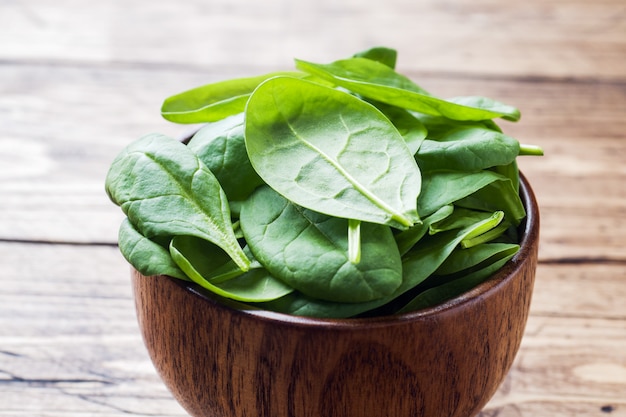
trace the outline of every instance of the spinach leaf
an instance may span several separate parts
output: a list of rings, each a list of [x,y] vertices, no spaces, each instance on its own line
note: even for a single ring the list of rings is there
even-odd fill
[[[159,275],[167,275],[184,280],[188,280],[187,276],[180,269],[172,259],[168,250],[159,244],[145,237],[135,229],[128,219],[124,219],[120,226],[118,239],[120,251],[124,257],[137,271],[146,276]]]
[[[170,253],[177,265],[197,284],[223,297],[245,302],[260,302],[272,300],[289,294],[293,289],[281,281],[274,278],[257,263],[254,268],[244,273],[240,270],[233,270],[229,277],[224,274],[215,275],[217,270],[224,269],[231,262],[229,256],[217,246],[207,241],[191,236],[176,236],[170,244]]]
[[[504,213],[499,210],[493,213],[462,208],[455,208],[452,214],[443,219],[431,224],[429,228],[429,234],[433,235],[440,232],[467,227],[475,224],[474,232],[466,237],[466,239],[474,237],[484,233],[496,226],[503,220]]]
[[[337,61],[330,64],[318,64],[297,59],[295,60],[297,68],[303,71],[314,75],[368,98],[407,109],[414,110],[411,106],[407,106],[397,100],[392,102],[388,98],[394,91],[396,96],[408,93],[414,93],[419,95],[430,96],[430,94],[407,77],[398,73],[386,64],[365,58],[356,57]],[[416,107],[422,104],[416,102]]]
[[[422,189],[418,201],[418,212],[423,216],[427,216],[438,210],[442,206],[454,203],[482,189],[492,183],[500,181],[509,181],[506,177],[490,171],[484,171],[470,172],[443,170],[423,172],[422,183]],[[498,210],[498,208],[491,210],[484,210],[492,212]]]
[[[516,159],[509,164],[505,165],[498,165],[491,168],[491,170],[498,173],[502,175],[510,180],[513,188],[518,194],[520,187],[519,170],[518,165]]]
[[[443,137],[451,132],[460,128],[472,128],[470,127],[487,129],[502,133],[502,129],[492,120],[468,121],[453,120],[443,116],[436,116],[428,115],[416,112],[409,112],[415,117],[424,125],[428,133],[428,139],[433,140],[439,140]]]
[[[222,81],[194,88],[169,97],[162,103],[161,114],[165,119],[173,122],[186,124],[210,122],[217,121],[229,116],[242,113],[250,95],[261,82],[278,75],[287,75],[295,77],[303,75],[297,72],[276,72],[258,76]]]
[[[514,184],[508,178],[495,174],[500,176],[502,180],[492,182],[488,184],[462,199],[456,201],[457,205],[467,208],[486,211],[503,211],[507,219],[516,227],[526,215],[525,209],[518,192],[515,188]]]
[[[244,235],[252,253],[271,274],[310,297],[338,302],[353,303],[363,302],[381,298],[390,294],[399,286],[402,280],[402,267],[400,257],[390,227],[369,223],[361,223],[361,262],[352,263],[349,256],[348,233],[348,220],[329,216],[299,207],[281,196],[269,187],[265,186],[256,190],[242,206],[240,221]]]
[[[518,109],[484,97],[459,97],[447,100],[434,97],[408,79],[387,66],[378,62],[362,58],[352,58],[336,61],[330,64],[317,64],[296,59],[297,68],[333,82],[337,85],[368,98],[429,115],[442,116],[456,120],[473,120],[477,121],[501,117],[508,120],[516,121],[521,117]]]
[[[439,267],[466,236],[474,232],[476,226],[472,225],[463,229],[458,229],[445,232],[432,236],[426,236],[408,253],[402,259],[402,283],[390,296],[368,302],[360,303],[341,303],[322,300],[307,296],[297,291],[268,303],[263,303],[260,307],[288,314],[303,315],[303,316],[344,318],[351,317],[364,313],[393,302],[393,300],[409,291],[428,278]]]
[[[432,225],[446,218],[452,214],[454,209],[453,205],[445,205],[432,214],[423,219],[423,223],[417,224],[410,228],[395,235],[394,237],[400,253],[402,257],[428,232]]]
[[[467,274],[472,268],[477,269],[482,269],[488,263],[492,263],[497,255],[501,258],[513,255],[519,250],[519,245],[510,243],[486,243],[466,249],[458,246],[450,255],[437,270],[433,275],[439,280],[446,280],[440,276],[450,276],[457,275],[456,279]]]
[[[364,58],[379,62],[391,68],[395,68],[397,59],[397,50],[385,47],[374,47],[367,50],[360,52],[356,53],[353,57],[358,58]]]
[[[487,263],[480,269],[464,274],[459,278],[428,289],[422,292],[414,298],[396,313],[404,313],[415,310],[432,306],[453,298],[473,288],[484,281],[492,275],[514,256],[519,248],[514,245],[509,248],[500,252],[495,256],[493,262]]]
[[[504,221],[496,226],[481,233],[474,236],[469,236],[461,242],[461,246],[467,249],[493,241],[505,235],[505,233],[511,229],[511,225],[508,221]],[[497,213],[503,213],[502,211]]]
[[[189,141],[188,146],[211,171],[216,177],[227,196],[229,201],[241,201],[246,199],[256,187],[264,183],[251,166],[245,145],[243,124],[244,114],[240,113],[217,122],[210,123],[200,129]]]
[[[162,135],[155,134],[144,137],[132,143],[115,158],[106,177],[105,187],[110,199],[120,207],[140,233],[148,238],[188,235],[211,241],[226,251],[243,271],[248,270],[250,262],[241,249],[233,231],[227,199],[216,178],[187,146],[175,140]]]
[[[519,142],[511,137],[495,131],[482,128],[470,127],[463,127],[451,131],[444,135],[438,140],[424,140],[415,156],[418,164],[422,170],[440,169],[445,167],[454,170],[476,171],[500,165],[510,165],[519,154]]]
[[[372,103],[390,120],[402,136],[404,139],[412,155],[415,155],[418,151],[421,145],[428,135],[427,129],[417,117],[408,111],[394,106],[387,105],[383,103]]]
[[[276,77],[260,85],[251,96],[246,109],[245,139],[251,164],[267,184],[298,205],[333,216],[389,225],[399,228],[407,228],[419,221],[416,204],[421,179],[420,172],[414,159],[398,131],[380,111],[352,95],[307,81],[286,77]]]
[[[111,164],[105,186],[108,195],[128,216],[119,229],[120,250],[126,259],[144,275],[164,274],[192,281],[216,294],[284,313],[323,317],[346,317],[387,314],[428,306],[459,294],[485,280],[518,252],[518,226],[526,214],[519,193],[518,155],[543,155],[542,148],[521,144],[503,133],[494,118],[517,121],[521,113],[515,108],[483,96],[464,96],[445,99],[434,96],[396,70],[397,51],[379,46],[326,65],[296,60],[296,70],[212,83],[166,98],[161,109],[163,117],[173,122],[205,124],[186,145],[162,135],[149,135],[129,145]]]

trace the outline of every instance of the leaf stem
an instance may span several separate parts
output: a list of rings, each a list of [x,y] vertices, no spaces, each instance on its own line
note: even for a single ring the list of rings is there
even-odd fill
[[[522,156],[543,156],[544,154],[543,150],[541,147],[533,145],[524,144],[520,144],[520,148],[519,155]]]
[[[493,240],[497,238],[503,234],[509,228],[510,224],[500,224],[494,228],[478,236],[467,239],[462,240],[461,245],[464,249],[467,249]]]
[[[350,262],[357,265],[360,261],[361,255],[361,243],[360,232],[361,220],[349,219],[348,226],[348,253]]]

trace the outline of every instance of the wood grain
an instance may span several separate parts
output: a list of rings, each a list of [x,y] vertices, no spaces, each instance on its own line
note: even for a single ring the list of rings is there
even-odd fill
[[[0,243],[0,257],[4,269],[0,277],[0,416],[52,416],[85,415],[104,416],[131,415],[180,416],[186,415],[157,377],[141,340],[135,317],[127,265],[116,248],[83,246]]]
[[[506,265],[499,273],[467,294],[433,308],[422,311],[377,319],[340,319],[328,320],[297,317],[263,311],[254,311],[189,287],[184,282],[163,276],[146,277],[136,272],[132,276],[139,323],[146,346],[158,372],[179,402],[195,417],[242,417],[252,415],[267,417],[303,417],[313,415],[323,417],[353,417],[387,415],[402,417],[462,417],[474,415],[484,407],[504,378],[513,361],[520,344],[529,310],[537,260],[539,221],[536,202],[526,195],[528,221],[517,260]]]
[[[519,161],[538,197],[543,215],[540,260],[529,321],[519,354],[503,384],[480,417],[625,416],[626,320],[625,298],[626,197],[624,161],[626,150],[626,4],[621,0],[532,0],[521,2],[497,2],[493,0],[397,0],[299,1],[193,0],[179,1],[113,0],[102,2],[71,0],[0,1],[0,387],[0,417],[130,416],[186,416],[156,375],[138,333],[126,264],[113,246],[122,214],[106,200],[102,183],[111,159],[131,140],[154,131],[177,136],[183,128],[163,122],[157,112],[163,97],[203,83],[290,67],[294,56],[327,62],[379,43],[400,49],[399,68],[432,92],[444,96],[484,94],[520,107],[523,117],[519,124],[503,123],[504,130],[524,142],[543,145],[547,156]]]
[[[453,72],[461,74],[568,77],[623,79],[625,74],[626,28],[624,21],[624,3],[620,0],[598,0],[588,5],[574,0],[532,0],[504,5],[494,0],[423,1],[399,0],[351,0],[339,3],[328,0],[293,3],[285,0],[269,0],[259,4],[241,0],[206,3],[198,0],[184,1],[165,0],[147,7],[143,0],[112,0],[89,6],[78,0],[58,0],[53,6],[44,0],[32,0],[27,3],[8,0],[0,4],[0,16],[5,42],[0,42],[0,56],[6,60],[28,62],[74,62],[96,64],[112,62],[136,65],[200,66],[216,68],[273,67],[290,64],[293,56],[314,60],[326,60],[348,55],[376,44],[390,45],[407,52],[401,61],[401,67],[433,72]]]
[[[146,277],[135,271],[133,281],[139,323],[146,346],[157,370],[178,401],[195,417],[240,416],[294,417],[314,415],[324,417],[352,417],[386,415],[402,417],[428,416],[432,417],[473,416],[484,407],[504,378],[512,363],[520,344],[528,314],[535,275],[539,237],[539,212],[534,196],[523,178],[521,189],[528,215],[519,254],[496,275],[467,294],[433,308],[404,315],[370,319],[327,320],[297,317],[254,310],[200,291],[196,287],[164,276]]]

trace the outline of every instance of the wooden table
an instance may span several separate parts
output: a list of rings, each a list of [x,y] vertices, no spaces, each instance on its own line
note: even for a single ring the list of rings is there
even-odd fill
[[[504,124],[505,131],[523,142],[543,146],[546,157],[521,159],[520,165],[534,186],[542,210],[542,239],[535,294],[524,342],[508,378],[480,416],[626,416],[626,3],[622,0],[529,0],[511,3],[491,0],[347,0],[263,0],[113,0],[97,2],[74,0],[3,0],[0,9],[0,416],[186,416],[159,380],[147,356],[138,331],[129,282],[129,269],[116,247],[117,228],[122,216],[103,193],[103,180],[111,160],[127,143],[152,131],[178,136],[185,128],[164,122],[158,113],[162,98],[190,87],[227,78],[292,68],[292,57],[328,62],[377,44],[399,49],[398,69],[438,96],[481,94],[518,106],[524,115],[518,124]]]

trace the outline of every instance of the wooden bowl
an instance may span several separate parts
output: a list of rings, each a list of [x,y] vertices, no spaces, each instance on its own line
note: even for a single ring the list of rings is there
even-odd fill
[[[522,177],[521,193],[528,215],[522,230],[521,251],[490,279],[463,295],[437,306],[401,315],[359,319],[315,319],[255,310],[238,303],[220,299],[191,284],[164,276],[145,277],[133,270],[132,279],[139,323],[144,340],[155,367],[174,396],[192,416],[221,417],[470,417],[479,412],[493,395],[509,370],[520,345],[529,310],[537,260],[539,216],[536,200],[527,181]]]

